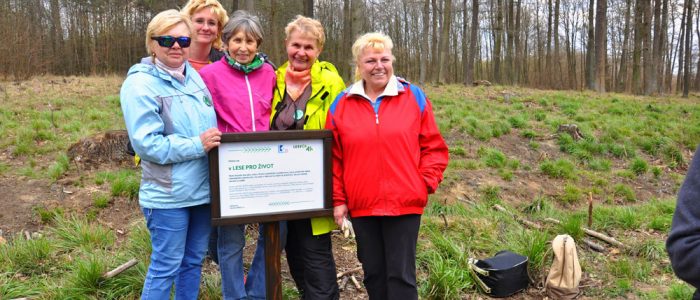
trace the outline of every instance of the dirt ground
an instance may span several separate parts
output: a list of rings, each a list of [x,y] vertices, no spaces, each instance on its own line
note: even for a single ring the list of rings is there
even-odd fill
[[[60,207],[68,212],[86,213],[93,208],[92,199],[96,193],[109,193],[107,184],[99,186],[87,178],[99,171],[116,170],[114,166],[104,164],[94,165],[88,168],[76,164],[60,179],[55,182],[43,179],[32,179],[10,176],[0,176],[0,229],[6,238],[21,234],[31,234],[42,229],[42,225],[37,209],[49,209]],[[502,186],[501,197],[506,201],[516,204],[531,200],[534,195],[540,194],[554,196],[558,194],[563,187],[556,181],[544,176],[538,176],[536,172],[516,171],[514,181],[506,182],[493,171],[485,169],[467,171],[459,175],[463,178],[448,186],[443,185],[434,199],[450,202],[461,196],[470,199],[479,199],[478,190],[483,186]],[[136,200],[123,197],[113,197],[108,208],[97,210],[97,219],[99,223],[114,230],[118,236],[117,243],[124,241],[131,224],[141,218]],[[554,140],[540,139],[541,148],[535,151],[529,148],[522,138],[512,133],[491,141],[489,146],[500,148],[508,157],[518,157],[521,161],[535,163],[545,158],[554,159],[561,155]],[[624,183],[633,187],[638,198],[644,201],[654,198],[662,198],[674,195],[676,191],[671,180],[650,180],[641,176],[634,180],[626,179]],[[355,269],[361,266],[356,257],[356,247],[354,241],[343,238],[340,233],[334,233],[333,238],[333,246],[338,272]],[[349,279],[343,286],[340,299],[368,299],[364,288],[357,289]],[[543,296],[540,289],[531,286],[525,293],[521,293],[511,299],[539,299]],[[0,153],[0,160],[14,168],[20,168],[22,161],[11,156],[7,149]],[[480,145],[471,141],[466,148],[466,157],[475,159]],[[291,286],[292,282],[283,256],[283,280]],[[251,257],[256,245],[252,242],[245,249],[248,261]],[[208,261],[204,272],[216,272],[216,266]],[[255,241],[256,229],[249,229],[251,241]],[[448,141],[465,137],[454,135],[447,137]],[[357,280],[361,282],[362,272],[354,273]],[[613,161],[613,164],[622,164],[622,161]],[[36,163],[50,163],[38,161]]]
[[[33,234],[43,227],[37,210],[61,207],[64,211],[82,214],[96,211],[98,223],[115,230],[118,236],[118,243],[124,241],[131,223],[141,220],[137,200],[114,196],[106,209],[94,209],[93,198],[98,193],[109,194],[109,184],[98,185],[90,178],[99,171],[117,170],[119,165],[101,164],[86,168],[72,162],[69,171],[56,182],[46,179],[32,179],[15,175],[15,171],[0,172],[0,236],[8,239],[19,234]],[[477,152],[480,147],[494,147],[504,152],[508,157],[517,158],[523,166],[514,172],[514,181],[506,181],[494,170],[488,168],[476,170],[464,170],[456,173],[457,179],[441,186],[438,192],[432,199],[436,201],[455,202],[459,197],[478,202],[480,188],[488,186],[502,187],[499,197],[515,206],[528,203],[537,195],[556,197],[565,188],[561,180],[548,178],[537,171],[526,171],[525,165],[532,170],[537,170],[539,163],[545,159],[556,159],[563,155],[556,144],[555,136],[538,137],[539,149],[535,150],[528,146],[529,141],[516,131],[486,142],[477,141],[460,133],[450,132],[443,133],[449,145],[460,141],[465,147],[465,159],[478,159]],[[659,162],[664,169],[659,179],[653,179],[650,173],[632,179],[615,176],[609,181],[609,186],[620,183],[633,187],[639,203],[652,199],[673,197],[677,192],[678,184],[674,178],[685,173],[683,166],[674,170],[666,168]],[[332,238],[338,272],[355,269],[360,266],[356,256],[355,243],[336,233]],[[0,149],[0,161],[13,170],[17,170],[30,164],[50,166],[54,161],[45,157],[14,157],[10,149]],[[364,289],[356,289],[349,280],[343,287],[341,299],[367,299]],[[511,299],[542,299],[541,290],[531,288]],[[626,161],[610,157],[614,169],[624,169]],[[292,281],[283,258],[283,279],[290,285]],[[246,255],[250,258],[255,245],[251,242],[246,248]],[[591,186],[590,179],[582,178],[581,185]],[[686,162],[690,160],[692,152],[683,153]],[[644,157],[652,166],[657,165],[652,158]],[[208,264],[205,270],[215,271],[215,266]],[[361,281],[361,271],[353,274]],[[617,203],[624,204],[623,199],[613,199]],[[130,157],[124,157],[127,166]],[[600,202],[605,199],[593,199]]]

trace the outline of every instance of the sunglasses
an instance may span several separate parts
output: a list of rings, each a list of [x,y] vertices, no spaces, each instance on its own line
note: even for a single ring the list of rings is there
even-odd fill
[[[155,37],[151,37],[151,39],[157,41],[157,42],[160,46],[169,48],[173,47],[176,42],[178,43],[180,47],[185,48],[189,47],[191,42],[191,38],[189,37],[183,37],[163,36],[153,36]]]

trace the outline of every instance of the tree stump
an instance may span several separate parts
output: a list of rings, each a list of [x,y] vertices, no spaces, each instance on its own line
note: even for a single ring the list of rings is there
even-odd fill
[[[561,132],[567,133],[575,140],[577,141],[583,138],[583,136],[580,131],[576,124],[560,124],[558,128],[557,133],[563,133]]]
[[[124,130],[114,130],[96,134],[82,139],[68,148],[67,155],[70,160],[78,165],[82,169],[95,169],[104,164],[124,166],[134,166],[133,157],[127,153],[128,133]]]

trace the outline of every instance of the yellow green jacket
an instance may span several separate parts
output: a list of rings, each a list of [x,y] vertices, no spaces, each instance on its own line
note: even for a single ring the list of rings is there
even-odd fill
[[[344,82],[338,73],[336,68],[331,63],[317,60],[312,66],[310,74],[311,78],[311,96],[307,103],[306,107],[305,118],[308,118],[304,126],[304,130],[322,129],[325,128],[326,119],[329,108],[334,100],[346,87]],[[284,97],[285,90],[286,86],[285,81],[285,76],[289,61],[285,63],[276,70],[277,77],[270,118],[273,120],[277,112],[277,105]],[[336,228],[336,226],[332,217],[317,217],[311,219],[312,230],[314,235],[318,235],[327,233]]]

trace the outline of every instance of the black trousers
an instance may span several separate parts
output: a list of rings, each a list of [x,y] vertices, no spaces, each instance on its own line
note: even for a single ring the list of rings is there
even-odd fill
[[[364,275],[363,282],[371,300],[414,300],[418,299],[416,280],[416,248],[421,215],[412,215],[369,217],[352,218],[352,223],[355,229],[358,252],[358,258],[362,264]]]
[[[310,300],[333,300],[339,298],[339,289],[336,280],[336,268],[332,250],[332,246],[330,233],[314,236],[312,232],[310,219],[287,221],[288,232],[285,249],[290,272],[301,295],[301,299]]]

